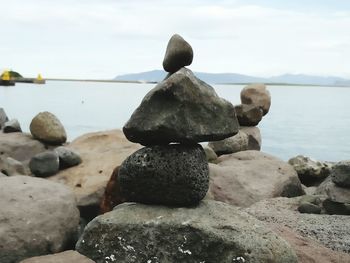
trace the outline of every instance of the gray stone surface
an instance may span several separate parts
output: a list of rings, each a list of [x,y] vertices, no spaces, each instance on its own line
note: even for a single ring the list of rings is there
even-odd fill
[[[31,171],[35,176],[42,177],[47,177],[53,175],[57,173],[59,169],[59,159],[57,153],[53,151],[50,151],[46,152],[40,153],[36,155],[30,160],[29,167]]]
[[[119,170],[118,178],[122,194],[126,200],[152,204],[159,204],[180,206],[197,204],[200,200],[204,198],[208,190],[209,184],[209,171],[205,153],[203,149],[200,145],[195,145],[189,146],[178,144],[171,144],[164,146],[159,146],[145,147],[137,151],[128,157],[122,164]]]
[[[317,161],[310,158],[302,155],[298,155],[298,156],[292,158],[287,162],[291,165],[292,165],[298,174],[299,178],[304,185],[309,186],[317,185],[321,183],[326,177],[330,175],[330,173],[332,166],[331,164],[324,162]]]
[[[211,148],[207,146],[203,147],[204,150],[207,158],[208,163],[209,162],[211,162],[215,163],[218,157],[214,150]]]
[[[245,133],[241,131],[240,130],[237,134],[231,137],[218,141],[213,141],[208,143],[208,146],[213,149],[215,153],[219,156],[225,154],[229,154],[248,150],[249,140],[248,135]]]
[[[320,214],[322,209],[321,208],[320,206],[311,203],[305,202],[304,202],[299,205],[298,210],[301,213],[316,214]]]
[[[342,161],[335,164],[332,169],[331,174],[332,181],[337,185],[341,187],[343,187],[350,188],[350,160],[346,160],[348,161]]]
[[[11,176],[13,177],[1,178],[0,189],[0,205],[1,209],[0,216],[0,263],[14,263],[26,258],[63,251],[73,240],[79,221],[79,213],[73,193],[62,184],[51,182],[44,179],[25,176]]]
[[[348,216],[316,214],[303,214],[298,212],[297,208],[300,202],[301,197],[297,197],[293,198],[275,198],[264,200],[253,205],[245,210],[250,214],[254,216],[259,220],[281,226],[285,226],[297,232],[302,236],[310,238],[315,241],[322,244],[327,247],[337,251],[342,251],[346,253],[350,253],[350,221]]]
[[[112,262],[153,262],[172,263],[176,262],[187,263],[192,262],[229,263],[236,262],[263,263],[287,263],[298,262],[295,253],[285,241],[277,236],[270,230],[266,228],[257,220],[234,207],[220,202],[208,201],[202,201],[197,207],[189,208],[172,208],[161,206],[150,206],[133,203],[127,203],[118,206],[112,211],[96,218],[88,224],[82,236],[76,246],[77,251],[99,263]]]
[[[220,156],[217,161],[217,164],[209,164],[210,174],[210,187],[208,196],[216,200],[224,202],[229,204],[246,207],[251,205],[256,202],[269,198],[282,196],[291,197],[304,194],[300,182],[294,169],[287,163],[277,158],[265,153],[257,151],[244,151],[233,154]]]
[[[232,136],[238,132],[239,125],[232,104],[218,96],[212,87],[195,77],[190,70],[183,68],[160,83],[146,95],[142,101],[140,106],[135,110],[130,119],[125,125],[123,129],[126,136],[130,141],[140,143],[144,145],[167,144],[173,142],[188,143],[192,144],[198,142],[220,140]]]
[[[335,202],[330,199],[326,199],[323,203],[323,206],[326,212],[327,213],[331,215],[350,215],[350,204],[348,203],[341,203]]]
[[[55,115],[51,113],[46,111],[47,112],[42,112],[36,115],[31,122],[30,127],[30,131],[34,138],[35,138],[49,144],[58,145],[66,142],[67,137],[65,129],[60,121]]]
[[[329,176],[317,189],[316,192],[317,194],[326,195],[334,202],[343,203],[350,203],[350,189],[348,188],[340,187],[335,184],[331,179]]]
[[[10,133],[8,134],[0,133],[0,155],[11,157],[19,161],[23,162],[27,162],[35,155],[41,152],[46,151],[46,145],[34,139],[30,134],[24,133]]]
[[[181,68],[185,66],[187,66],[191,64],[193,59],[193,52],[192,48],[189,43],[184,40],[180,35],[176,34],[170,38],[170,39],[168,43],[166,51],[163,62],[163,66],[164,70],[171,73],[175,72]]]
[[[82,160],[78,153],[67,147],[62,146],[55,148],[55,152],[56,152],[59,158],[59,165],[60,169],[63,169],[71,167],[78,165],[82,162]]]
[[[30,258],[22,261],[19,263],[94,263],[94,261],[82,255],[75,251],[69,250],[70,251],[66,251],[59,253],[51,255],[48,255]]]
[[[258,127],[251,127],[241,126],[240,129],[240,131],[248,135],[248,150],[254,150],[261,151],[262,141],[260,130]]]
[[[2,156],[0,156],[0,171],[8,176],[21,175],[27,175],[26,170],[24,166],[21,162],[14,159],[10,157]]]
[[[4,109],[2,108],[0,108],[0,129],[2,129],[4,125],[8,120],[8,118]]]
[[[256,106],[261,108],[263,111],[263,115],[267,114],[270,108],[271,104],[271,97],[270,92],[265,88],[267,87],[263,84],[252,84],[243,88],[240,95],[241,95],[241,100],[242,104],[252,104]]]
[[[6,133],[18,132],[22,132],[22,130],[20,126],[20,124],[17,119],[12,119],[12,120],[5,122],[3,129],[3,132]]]
[[[241,104],[235,106],[235,111],[240,125],[243,126],[254,126],[258,125],[260,121],[261,121],[263,116],[263,112],[261,108],[260,107],[253,104]]]

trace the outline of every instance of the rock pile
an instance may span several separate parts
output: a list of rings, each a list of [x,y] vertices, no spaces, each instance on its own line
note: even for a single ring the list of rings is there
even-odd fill
[[[208,144],[216,153],[218,155],[229,154],[249,150],[261,150],[261,137],[259,128],[257,126],[264,116],[268,113],[271,103],[271,97],[269,92],[266,88],[264,84],[253,84],[245,87],[241,92],[241,104],[234,107],[238,121],[241,127],[239,133],[236,135],[220,141],[213,141]]]
[[[323,206],[327,213],[329,214],[350,215],[350,161],[342,161],[335,164],[331,171],[331,175],[318,187],[317,194],[326,194],[328,198],[323,202]]]
[[[111,211],[93,219],[85,229],[76,246],[77,251],[99,263],[106,262],[262,262],[297,262],[295,254],[285,242],[266,229],[255,219],[226,204],[213,201],[201,201],[207,193],[209,185],[209,171],[205,153],[199,142],[211,140],[221,140],[236,134],[239,126],[232,104],[219,97],[212,87],[195,77],[191,71],[183,66],[188,65],[192,62],[193,52],[189,44],[177,34],[170,39],[163,63],[164,67],[170,74],[146,95],[122,130],[130,141],[139,143],[146,146],[131,154],[121,165],[117,176],[122,196],[127,200],[144,204],[126,203],[117,206]]]

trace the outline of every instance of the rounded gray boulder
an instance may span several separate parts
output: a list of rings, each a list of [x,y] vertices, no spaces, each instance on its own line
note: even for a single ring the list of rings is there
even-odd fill
[[[193,59],[193,52],[192,48],[189,43],[184,40],[180,35],[176,34],[170,38],[170,39],[168,43],[166,51],[163,62],[163,67],[165,71],[172,73],[176,72],[178,70],[183,67],[191,64]]]
[[[29,167],[31,171],[35,176],[42,177],[47,177],[53,175],[57,173],[59,169],[59,159],[57,153],[53,151],[49,151],[51,152],[46,152],[40,153],[36,155],[31,159],[29,163]]]
[[[27,176],[13,176],[11,177],[1,178],[0,189],[0,205],[1,209],[0,216],[0,263],[14,263],[26,258],[59,252],[65,250],[74,240],[79,222],[79,210],[77,209],[74,195],[70,189],[61,184],[38,178]]]
[[[350,188],[350,160],[348,161],[343,161],[339,162],[333,166],[333,168],[331,172],[331,177],[333,182],[337,185],[341,187],[343,187]]]
[[[145,147],[137,151],[128,157],[122,164],[120,168],[118,178],[122,194],[128,201],[133,201],[151,204],[159,204],[180,206],[197,204],[200,200],[204,198],[208,190],[209,184],[209,171],[205,153],[202,147],[199,144],[190,146],[178,144],[169,144],[171,145],[159,146]]]
[[[21,132],[22,132],[22,129],[21,129],[19,121],[16,119],[11,119],[13,120],[8,121],[4,124],[3,131],[4,133]]]
[[[298,262],[295,253],[285,241],[277,236],[270,230],[264,227],[261,222],[232,206],[220,202],[210,201],[202,201],[197,207],[189,208],[172,208],[161,206],[149,206],[141,204],[128,203],[117,206],[114,210],[96,218],[88,224],[76,246],[78,252],[94,260],[98,263],[113,262],[125,263],[130,262],[154,262],[171,263],[175,262],[188,263],[198,262],[223,263],[241,262],[258,263],[290,263]]]
[[[58,154],[59,160],[59,166],[62,170],[63,169],[75,166],[81,163],[82,161],[81,157],[76,152],[69,148],[62,146],[55,148],[55,152]]]

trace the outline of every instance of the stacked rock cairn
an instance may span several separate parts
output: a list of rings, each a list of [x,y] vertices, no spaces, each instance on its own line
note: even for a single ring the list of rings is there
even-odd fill
[[[192,72],[184,66],[191,65],[193,58],[193,51],[191,46],[180,36],[176,34],[169,41],[163,63],[164,69],[169,73],[166,78],[147,94],[124,127],[123,131],[128,140],[145,146],[128,157],[121,165],[118,177],[122,193],[126,200],[148,204],[159,204],[178,207],[195,205],[206,196],[209,185],[209,171],[205,152],[199,142],[221,140],[234,135],[238,132],[239,126],[233,105],[229,102],[219,97],[212,87],[194,76]]]

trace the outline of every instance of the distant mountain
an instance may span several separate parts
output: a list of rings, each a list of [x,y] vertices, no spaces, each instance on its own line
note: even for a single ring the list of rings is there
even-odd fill
[[[328,77],[316,76],[300,74],[287,74],[266,78],[257,77],[233,73],[213,73],[193,72],[196,76],[206,82],[213,84],[241,83],[245,84],[250,83],[255,83],[260,82],[264,83],[279,84],[307,85],[318,85],[341,86],[350,86],[350,80],[345,79],[337,77]],[[157,82],[161,81],[166,77],[167,73],[162,70],[153,70],[151,71],[131,74],[121,75],[116,77],[115,80],[132,81]]]

